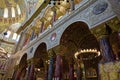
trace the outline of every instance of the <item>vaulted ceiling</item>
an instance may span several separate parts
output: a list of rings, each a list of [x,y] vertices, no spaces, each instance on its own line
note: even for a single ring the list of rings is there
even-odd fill
[[[1,33],[6,29],[13,29],[15,32],[14,28],[11,27],[11,25],[17,23],[22,23],[20,22],[24,21],[26,12],[25,8],[25,4],[24,0],[1,0],[0,3],[0,29],[1,27],[0,32]]]

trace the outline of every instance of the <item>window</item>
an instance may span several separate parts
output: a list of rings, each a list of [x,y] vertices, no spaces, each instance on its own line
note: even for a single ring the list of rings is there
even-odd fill
[[[13,35],[13,38],[11,39],[16,40],[17,38],[17,34],[15,32]]]
[[[21,13],[21,11],[19,5],[17,5],[17,9],[19,16]]]
[[[15,10],[13,6],[11,9],[12,13],[12,17],[15,17]]]
[[[7,31],[7,35],[5,35],[6,38],[10,38],[9,37],[11,33],[11,31]]]
[[[18,35],[16,41],[18,42],[20,38],[20,35]]]
[[[8,8],[5,8],[4,11],[4,15],[3,16],[4,18],[8,18]]]

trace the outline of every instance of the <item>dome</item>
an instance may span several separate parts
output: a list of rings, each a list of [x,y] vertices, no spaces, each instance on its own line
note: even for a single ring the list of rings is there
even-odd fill
[[[9,26],[15,23],[22,23],[25,19],[26,14],[26,10],[24,0],[1,0],[0,3],[0,24],[1,30],[0,28],[0,33],[3,32],[6,28],[11,27]]]
[[[13,52],[13,51],[15,44],[17,41],[18,38],[19,40],[19,36],[20,35],[16,34],[16,31],[20,28],[23,23],[27,18],[26,15],[27,12],[26,9],[27,11],[26,7],[25,0],[0,0],[0,48],[1,46],[0,51],[0,59],[3,58],[8,58],[8,54],[14,53]]]

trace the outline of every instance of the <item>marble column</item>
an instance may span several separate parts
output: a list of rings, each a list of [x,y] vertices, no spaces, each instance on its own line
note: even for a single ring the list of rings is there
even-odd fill
[[[78,59],[76,62],[76,70],[77,76],[77,80],[82,80],[83,74],[81,65],[82,61]]]
[[[71,4],[70,8],[71,6],[71,11],[75,10],[75,7],[74,0],[70,0],[70,6]]]
[[[20,68],[19,70],[18,68],[15,78],[15,80],[20,80],[21,72]]]
[[[62,60],[62,56],[61,55],[57,55],[56,59],[56,63],[55,67],[56,65],[55,70],[55,80],[62,80],[62,66],[63,68],[62,62],[63,64]]]
[[[69,64],[69,80],[74,80],[74,68],[73,64]]]
[[[53,18],[52,22],[53,24],[56,20],[56,10],[53,10]]]
[[[109,36],[108,35],[104,35],[99,38],[100,48],[102,56],[102,63],[114,61],[115,59],[115,57],[112,50],[109,40]]]
[[[56,58],[52,57],[51,56],[50,61],[48,72],[48,80],[52,80],[54,73],[54,67],[55,59]]]
[[[77,80],[82,80],[82,70],[80,66],[80,64],[78,64],[77,67]]]
[[[12,76],[12,80],[16,80],[15,79],[17,75],[17,70],[14,70],[14,72]]]
[[[40,33],[42,33],[44,30],[44,21],[41,21],[40,29]]]
[[[48,65],[49,64],[45,63],[45,73],[44,80],[47,80],[48,78]]]
[[[120,60],[120,54],[119,47],[120,45],[118,33],[113,33],[113,34],[110,38],[112,49],[115,55],[116,59],[116,60]]]
[[[26,75],[26,80],[28,80],[31,67],[31,65],[28,65]]]
[[[74,63],[73,59],[68,60],[70,61],[69,64],[69,80],[74,80]]]
[[[56,17],[57,13],[56,10],[57,10],[55,6],[52,7],[53,14],[51,23],[53,27],[53,23],[56,21]]]
[[[34,80],[34,79],[35,73],[34,75],[35,72],[34,67],[35,69],[34,64],[31,64],[30,71],[29,75],[28,80]]]

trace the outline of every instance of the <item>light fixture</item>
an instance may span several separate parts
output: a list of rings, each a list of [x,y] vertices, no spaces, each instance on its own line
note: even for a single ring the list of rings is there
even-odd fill
[[[77,51],[74,55],[76,59],[86,60],[90,60],[99,56],[100,56],[100,51],[99,51],[96,49],[82,49],[84,50]]]
[[[40,68],[35,68],[35,71],[39,72],[40,70]]]
[[[44,61],[48,64],[50,64],[50,60],[48,60]]]

